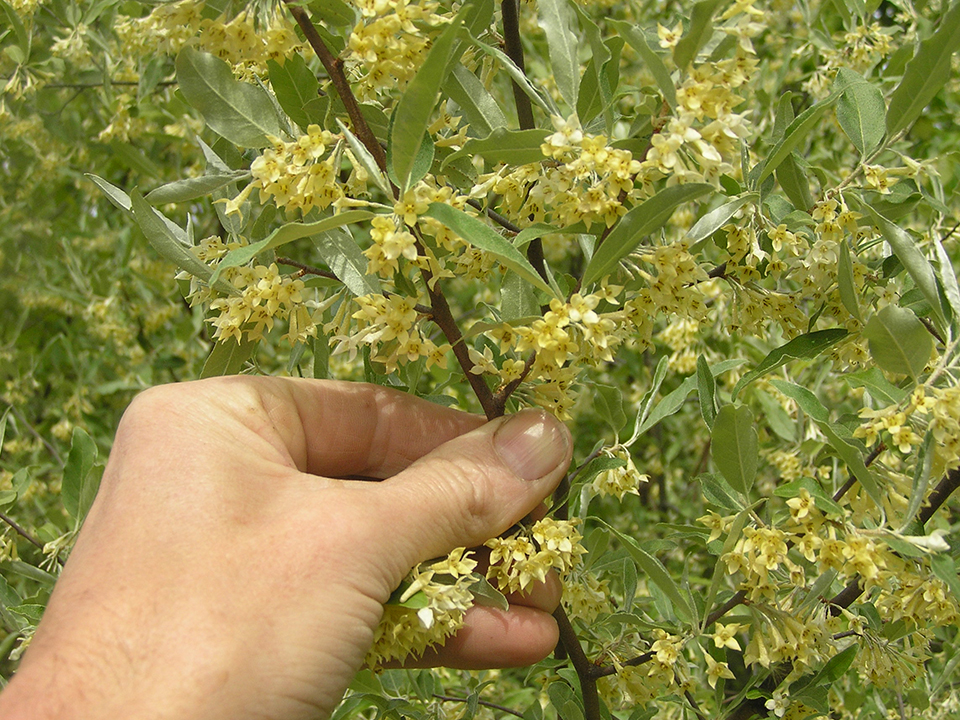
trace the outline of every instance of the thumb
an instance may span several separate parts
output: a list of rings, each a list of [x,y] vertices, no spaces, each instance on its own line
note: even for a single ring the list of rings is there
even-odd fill
[[[385,524],[398,560],[403,559],[405,565],[400,575],[416,563],[446,554],[456,547],[473,547],[503,532],[530,512],[556,488],[570,463],[573,445],[568,429],[554,417],[540,410],[525,410],[511,416],[497,419],[441,445],[380,486],[389,496],[377,506],[390,509],[391,516]]]

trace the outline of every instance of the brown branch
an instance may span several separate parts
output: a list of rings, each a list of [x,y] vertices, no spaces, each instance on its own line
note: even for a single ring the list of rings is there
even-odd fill
[[[928,504],[923,507],[918,515],[918,519],[923,526],[960,485],[960,469],[952,469],[940,481],[929,497]],[[846,587],[830,600],[826,601],[829,606],[830,613],[835,616],[840,614],[841,610],[847,608],[862,595],[863,591],[859,578],[855,578]]]
[[[722,617],[728,612],[734,608],[744,603],[746,596],[746,591],[740,590],[732,596],[729,600],[709,614],[706,619],[703,628],[704,630]]]
[[[499,388],[494,395],[494,400],[495,406],[498,410],[500,415],[504,414],[506,404],[508,400],[528,375],[536,359],[536,353],[534,350],[527,358],[523,369],[519,377],[513,380]]]
[[[15,521],[4,513],[0,513],[0,519],[12,528],[18,534],[31,544],[38,548],[43,552],[44,548],[44,544],[34,537],[25,529]],[[55,560],[62,566],[64,562],[59,556],[55,556]]]
[[[371,130],[362,113],[343,70],[343,60],[332,54],[317,31],[306,11],[300,5],[294,4],[292,0],[285,0],[292,15],[304,34],[305,38],[319,58],[325,69],[353,124],[356,135],[373,157],[379,168],[386,173],[386,156],[383,148]]]
[[[934,325],[929,318],[918,316],[918,318],[927,330],[942,346],[946,343],[943,338],[936,329]]]
[[[482,706],[497,710],[521,718],[525,715],[510,708],[487,701],[478,698],[477,704]],[[438,694],[434,694],[433,697],[439,700],[447,702],[455,702],[468,703],[470,698],[463,698],[454,696],[450,696]]]
[[[598,672],[599,668],[590,661],[585,654],[574,629],[561,604],[553,614],[558,624],[561,642],[577,673],[581,686],[585,720],[600,720],[600,707],[597,686]]]
[[[513,223],[508,219],[491,208],[484,208],[481,202],[475,198],[469,198],[466,203],[477,210],[484,213],[494,221],[509,232],[515,234],[520,233],[522,229]]]
[[[525,66],[519,26],[519,0],[502,0],[501,9],[503,28],[503,34],[506,54],[514,63],[520,71],[525,73]],[[520,129],[533,129],[535,125],[531,101],[524,91],[516,81],[512,81],[513,93]]]

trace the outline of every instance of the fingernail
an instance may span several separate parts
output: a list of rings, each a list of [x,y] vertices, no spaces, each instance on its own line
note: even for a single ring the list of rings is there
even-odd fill
[[[494,438],[494,443],[502,459],[517,475],[526,480],[536,480],[554,470],[566,457],[568,445],[568,433],[559,421],[545,412],[537,410],[526,410],[513,415],[497,429]]]

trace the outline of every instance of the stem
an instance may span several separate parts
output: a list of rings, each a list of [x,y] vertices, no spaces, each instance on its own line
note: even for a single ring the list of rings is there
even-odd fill
[[[584,707],[584,715],[586,720],[600,720],[600,707],[597,686],[598,672],[599,668],[588,659],[585,654],[574,629],[562,606],[553,613],[558,625],[562,644],[577,673],[581,685]]]
[[[506,403],[511,396],[524,380],[531,370],[536,358],[536,354],[534,350],[527,358],[523,369],[519,377],[502,386],[494,395],[495,406],[498,410],[500,415],[504,415]]]
[[[522,229],[505,217],[489,207],[485,209],[480,201],[474,198],[468,198],[467,204],[479,211],[484,212],[491,219],[509,232],[517,235]]]
[[[519,26],[519,5],[518,0],[502,0],[501,7],[505,52],[521,72],[525,72],[525,66]],[[531,101],[524,91],[516,82],[512,81],[514,98],[520,129],[533,129],[535,125]]]
[[[834,502],[839,502],[842,497],[848,492],[857,481],[854,475],[850,474],[847,480],[841,488],[837,490],[833,498]],[[868,455],[864,460],[865,467],[869,467],[886,448],[885,443],[881,441]]]
[[[733,608],[743,604],[746,598],[746,592],[741,590],[736,593],[725,603],[721,606],[717,608],[707,616],[703,626],[703,631],[722,617]]]
[[[343,60],[332,54],[317,31],[307,13],[301,6],[293,4],[292,0],[285,0],[290,11],[304,35],[326,70],[350,118],[357,136],[370,153],[381,170],[386,171],[386,156],[383,148],[372,132],[362,113],[343,70]]]
[[[523,719],[524,715],[510,708],[480,699],[476,702],[482,706],[500,711]],[[439,700],[447,702],[455,702],[468,703],[470,698],[463,698],[438,694],[434,694],[433,697]]]
[[[43,552],[44,548],[44,544],[39,541],[15,521],[4,513],[0,513],[0,519],[8,525],[18,534],[31,544],[38,548]],[[57,556],[56,560],[61,566],[64,564],[62,559]]]
[[[36,439],[40,441],[52,456],[61,469],[65,468],[65,463],[55,447],[40,434],[26,419],[16,406],[10,405],[10,409],[17,419]]]

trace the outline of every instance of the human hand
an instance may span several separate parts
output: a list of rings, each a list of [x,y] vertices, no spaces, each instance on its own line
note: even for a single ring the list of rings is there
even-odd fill
[[[324,381],[236,377],[154,388],[139,396],[124,415],[97,497],[18,674],[0,697],[0,716],[7,718],[302,718],[329,715],[362,662],[386,600],[412,566],[461,546],[475,546],[502,532],[533,510],[554,489],[571,461],[569,432],[549,415],[531,410],[490,422],[377,386]],[[557,628],[550,614],[560,599],[556,579],[513,601],[509,611],[472,607],[460,632],[426,661],[460,667],[499,667],[530,664],[544,657],[557,643]],[[336,480],[348,476],[387,478],[382,483]]]

